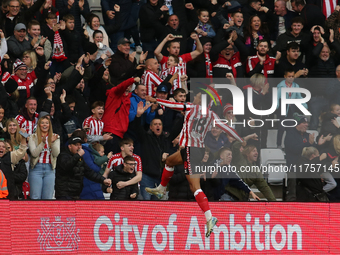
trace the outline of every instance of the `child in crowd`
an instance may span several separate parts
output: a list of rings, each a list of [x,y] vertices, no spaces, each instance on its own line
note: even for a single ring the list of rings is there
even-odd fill
[[[295,73],[293,69],[286,69],[285,71],[284,80],[278,84],[277,88],[278,88],[277,94],[278,98],[278,102],[277,109],[279,109],[278,116],[280,116],[280,122],[285,119],[293,119],[293,116],[294,112],[298,111],[298,110],[295,105],[289,104],[286,105],[286,115],[282,115],[281,112],[280,101],[281,103],[281,92],[282,88],[299,88],[299,85],[294,82]],[[280,123],[278,126],[277,140],[277,144],[278,148],[281,148],[283,134],[285,129]],[[295,92],[291,93],[291,92],[286,94],[286,98],[289,99],[301,99],[303,98],[300,92]],[[307,109],[308,109],[308,107],[306,103],[301,104]]]
[[[199,22],[195,30],[198,33],[199,37],[206,36],[211,38],[215,37],[216,34],[212,26],[209,21],[209,12],[205,9],[200,9],[198,12],[198,16]],[[194,50],[196,49],[196,45],[194,45]]]
[[[83,125],[83,130],[84,128],[87,132],[87,138],[89,143],[94,142],[98,142],[105,141],[111,139],[112,139],[111,134],[109,133],[103,135],[104,122],[101,120],[104,114],[104,103],[100,101],[97,101],[93,103],[91,107],[92,115],[84,120]]]
[[[110,157],[114,154],[111,152],[106,156],[104,152],[104,146],[99,143],[95,143],[93,144],[83,144],[82,147],[84,149],[85,153],[83,157],[85,162],[90,168],[96,172],[103,174],[106,168],[107,163]],[[81,199],[104,199],[102,189],[100,184],[89,180],[86,178],[84,178],[83,183],[84,187],[80,196]]]

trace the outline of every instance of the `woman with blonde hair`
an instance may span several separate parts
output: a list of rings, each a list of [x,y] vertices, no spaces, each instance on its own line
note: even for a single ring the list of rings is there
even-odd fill
[[[34,134],[32,134],[29,140],[29,149],[31,153],[30,166],[30,170],[28,180],[30,184],[30,195],[31,199],[52,199],[54,190],[55,176],[55,172],[57,157],[60,152],[60,139],[57,134],[53,134],[52,129],[52,125],[48,115],[39,118],[36,131]]]
[[[20,128],[18,123],[16,119],[12,118],[9,118],[6,123],[6,130],[10,136],[11,143],[13,146],[14,150],[15,150],[19,147],[21,140],[21,135],[19,134]]]
[[[25,65],[26,63],[28,73],[32,72],[37,66],[37,57],[35,52],[31,50],[26,50],[23,54],[22,60]]]

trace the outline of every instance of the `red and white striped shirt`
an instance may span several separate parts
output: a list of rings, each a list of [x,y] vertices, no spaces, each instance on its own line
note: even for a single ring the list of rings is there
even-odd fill
[[[122,153],[118,153],[116,154],[115,154],[110,158],[108,162],[107,167],[108,168],[112,170],[113,170],[113,168],[124,163],[124,162],[123,158]],[[135,168],[136,173],[137,172],[142,171],[142,163],[141,159],[138,155],[134,154],[131,156],[133,156],[137,164]]]
[[[175,80],[173,84],[171,93],[178,88],[183,88],[183,85],[180,79],[181,76],[186,74],[186,63],[192,60],[191,53],[187,53],[179,56],[178,55],[179,61],[179,62],[177,66],[176,67],[178,71],[178,79]],[[161,78],[164,72],[165,75],[166,74],[167,66],[168,57],[164,56],[160,62],[162,70],[162,73]]]
[[[220,119],[217,114],[207,108],[207,112],[206,116],[202,116],[202,110],[200,105],[194,105],[190,103],[185,104],[166,100],[157,99],[157,102],[160,104],[175,110],[185,111],[185,115],[183,127],[180,134],[180,140],[179,142],[180,146],[192,147],[203,148],[205,147],[204,142],[205,137],[213,121],[215,120],[215,125],[222,129],[222,130],[238,140],[243,142],[242,138],[238,135],[236,131],[232,128],[218,120]]]
[[[34,118],[31,122],[31,120],[26,120],[24,116],[22,115],[17,115],[15,118],[18,122],[20,128],[24,128],[29,135],[33,134],[36,128],[36,127],[38,120],[39,114],[37,113],[36,112]]]
[[[39,156],[39,161],[37,162],[41,163],[45,163],[50,164],[51,162],[51,148],[49,147],[48,140],[48,136],[46,136],[45,144],[44,147]]]
[[[104,126],[104,122],[98,119],[96,119],[92,116],[86,118],[83,123],[83,128],[85,127],[89,127],[89,130],[87,131],[87,135],[102,135],[103,130]]]
[[[174,66],[176,67],[167,68],[163,70],[162,69],[161,75],[161,79],[164,80],[169,74],[174,75],[178,70],[179,74],[181,69],[178,68],[178,66]],[[173,85],[171,90],[170,93],[171,94],[173,94],[173,91],[177,88],[179,88],[182,84],[181,85],[180,75],[178,78],[173,81]]]
[[[154,89],[156,87],[160,85],[163,80],[154,72],[150,70],[145,70],[141,78],[141,84],[143,84],[146,86],[147,90],[147,95],[154,97],[156,93]]]

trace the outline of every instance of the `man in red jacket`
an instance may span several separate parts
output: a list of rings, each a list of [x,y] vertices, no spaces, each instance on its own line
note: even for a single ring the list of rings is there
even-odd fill
[[[119,142],[123,137],[128,128],[129,122],[129,117],[131,90],[132,86],[134,82],[139,83],[140,79],[139,76],[135,78],[130,78],[121,83],[115,87],[112,88],[106,92],[107,99],[105,105],[105,111],[102,120],[104,123],[104,127],[103,132],[111,133],[113,138],[113,139],[107,141],[105,145],[105,152],[113,151],[113,154],[120,152]]]

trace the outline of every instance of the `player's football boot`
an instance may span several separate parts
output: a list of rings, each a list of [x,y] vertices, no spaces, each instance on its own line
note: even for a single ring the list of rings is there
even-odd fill
[[[213,227],[215,226],[218,221],[216,217],[213,217],[206,223],[207,229],[206,237],[209,237],[213,231]]]

